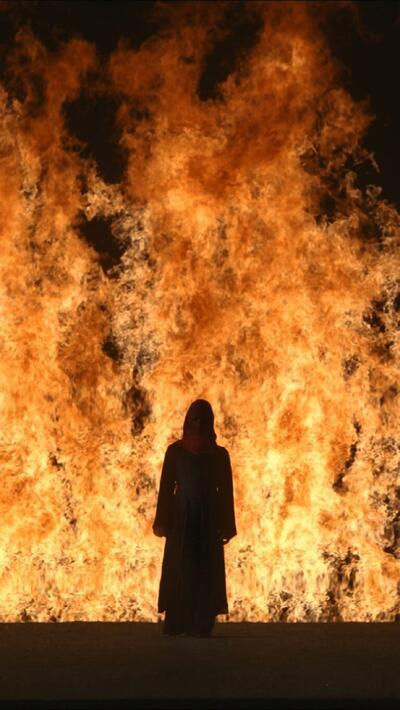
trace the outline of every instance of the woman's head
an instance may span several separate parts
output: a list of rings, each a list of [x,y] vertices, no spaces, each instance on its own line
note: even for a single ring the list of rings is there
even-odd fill
[[[200,435],[215,440],[216,436],[214,429],[214,416],[212,408],[209,402],[203,399],[196,399],[189,407],[186,414],[183,427],[183,436],[196,435]]]

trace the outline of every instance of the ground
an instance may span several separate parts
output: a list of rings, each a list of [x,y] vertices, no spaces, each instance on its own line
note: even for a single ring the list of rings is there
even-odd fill
[[[400,707],[400,625],[396,623],[368,624],[249,624],[218,623],[211,638],[166,637],[162,633],[162,624],[128,623],[77,623],[47,624],[25,623],[0,625],[0,706],[12,708],[143,707],[371,707]]]

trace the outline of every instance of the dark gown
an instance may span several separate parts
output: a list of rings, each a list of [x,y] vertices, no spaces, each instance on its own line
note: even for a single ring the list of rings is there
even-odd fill
[[[183,633],[209,633],[218,614],[228,613],[225,576],[224,553],[222,538],[230,538],[236,535],[233,496],[232,474],[229,453],[225,448],[217,445],[208,453],[191,453],[178,441],[170,445],[166,452],[163,465],[155,520],[153,526],[166,536],[158,600],[158,612],[166,612],[164,628],[164,633],[174,634]]]

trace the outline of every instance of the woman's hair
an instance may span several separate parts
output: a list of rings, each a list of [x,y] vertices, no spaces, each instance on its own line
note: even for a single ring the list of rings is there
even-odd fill
[[[209,402],[203,399],[196,399],[189,407],[186,414],[183,427],[183,435],[188,436],[196,434],[215,440],[216,436],[214,429],[214,416],[212,408]]]

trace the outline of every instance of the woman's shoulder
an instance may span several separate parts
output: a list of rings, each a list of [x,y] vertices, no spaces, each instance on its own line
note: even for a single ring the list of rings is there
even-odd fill
[[[176,440],[174,441],[168,445],[167,450],[169,449],[173,449],[177,447],[179,447],[180,440]]]
[[[180,451],[191,453],[183,444],[182,439],[179,439],[169,444],[167,448],[167,452],[176,453]],[[208,452],[208,454],[212,454],[220,458],[224,458],[229,457],[228,451],[225,447],[215,443],[215,447]]]
[[[182,444],[182,440],[176,440],[169,444],[167,448],[167,453],[168,455],[176,457],[186,452],[188,451],[186,450]]]
[[[176,452],[180,450],[179,440],[178,440],[171,443],[167,446],[166,453],[172,454],[173,453],[178,453]]]
[[[219,459],[225,462],[225,464],[228,462],[230,462],[230,456],[228,450],[223,446],[218,446],[218,453]]]

